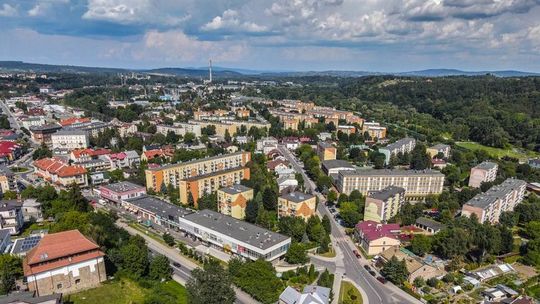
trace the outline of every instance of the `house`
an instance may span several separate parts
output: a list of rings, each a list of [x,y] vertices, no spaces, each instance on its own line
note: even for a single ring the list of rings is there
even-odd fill
[[[520,294],[516,291],[505,285],[499,284],[496,285],[496,286],[485,290],[481,293],[484,297],[485,300],[491,302],[499,302],[508,299],[512,299]]]
[[[497,163],[485,161],[472,168],[471,169],[468,186],[470,187],[479,188],[482,183],[494,181],[496,178],[498,167]]]
[[[44,158],[33,162],[33,166],[35,169],[37,175],[48,181],[63,187],[66,187],[74,183],[84,187],[88,185],[87,171],[84,167],[77,165],[68,165],[56,158]]]
[[[276,138],[272,137],[265,137],[267,138],[258,139],[256,143],[257,151],[261,151],[265,154],[274,149],[277,149],[278,145],[278,141]]]
[[[398,236],[401,230],[399,224],[383,224],[372,221],[364,221],[356,224],[354,233],[356,239],[367,255],[376,255],[386,250],[391,247],[399,246],[401,243],[398,238]]]
[[[332,145],[331,143],[327,142],[322,142],[322,141],[317,144],[317,156],[318,154],[320,160],[322,161],[331,160],[335,160],[337,156],[337,148]]]
[[[279,159],[275,159],[277,160],[268,161],[267,163],[267,167],[269,171],[277,171],[287,169],[290,167],[289,162],[285,160]]]
[[[435,145],[430,147],[426,149],[426,152],[431,156],[429,157],[434,158],[440,153],[442,153],[444,159],[445,158],[449,158],[450,156],[450,152],[451,148],[449,145],[443,144],[437,144]]]
[[[8,191],[13,191],[17,189],[17,186],[16,181],[14,177],[15,176],[9,167],[2,165],[0,165],[0,193],[5,193]]]
[[[426,280],[437,277],[444,276],[446,273],[443,266],[439,266],[431,265],[425,262],[419,258],[411,252],[403,248],[399,248],[399,246],[395,246],[384,251],[379,255],[383,261],[387,262],[394,257],[400,261],[405,261],[406,266],[409,273],[408,282],[412,283],[417,277],[421,277]]]
[[[370,193],[366,198],[364,216],[364,221],[370,220],[376,222],[382,222],[386,223],[389,219],[395,216],[400,210],[404,202],[405,193],[405,189],[393,186],[389,186],[382,190]]]
[[[101,171],[103,172],[90,172],[88,175],[89,179],[89,183],[92,185],[98,185],[102,184],[107,183],[110,181],[110,176],[109,172],[105,171]]]
[[[253,189],[239,184],[236,184],[231,186],[222,188],[217,191],[217,199],[218,211],[223,214],[231,216],[238,219],[245,219],[245,211],[248,201],[253,199],[254,194]]]
[[[296,178],[292,177],[289,175],[282,175],[277,178],[277,182],[279,191],[281,193],[284,191],[289,189],[292,190],[296,189],[298,186],[298,181]]]
[[[54,293],[49,295],[41,296],[37,296],[35,291],[23,291],[21,292],[14,292],[10,294],[6,295],[0,296],[0,304],[63,304],[62,297],[62,293]]]
[[[14,142],[10,141],[0,141],[0,159],[3,159],[4,162],[11,162],[17,159],[21,156],[22,152],[22,150],[21,146]]]
[[[415,223],[415,227],[419,228],[426,232],[427,234],[431,234],[432,235],[437,233],[442,229],[446,226],[445,225],[429,218],[423,217],[421,217],[417,219]]]
[[[329,304],[330,298],[330,288],[323,287],[314,285],[309,285],[304,288],[302,293],[292,287],[288,286],[279,296],[278,304]]]
[[[0,254],[3,254],[11,243],[11,238],[10,240],[11,234],[9,229],[0,229]]]
[[[71,160],[75,163],[84,163],[96,159],[100,156],[102,156],[111,154],[111,150],[107,149],[96,149],[86,148],[84,149],[75,149],[71,151],[70,156],[70,160]]]
[[[110,161],[110,166],[112,170],[125,168],[129,168],[140,165],[140,158],[137,152],[133,150],[128,151],[110,154],[105,157]]]
[[[434,158],[430,160],[433,168],[443,169],[447,166],[447,162],[445,160],[441,159]]]
[[[147,162],[156,158],[163,158],[167,160],[170,160],[174,155],[174,149],[165,148],[163,149],[159,149],[147,150],[143,152],[142,156],[141,157],[141,161],[145,161]]]
[[[84,236],[77,230],[67,231],[45,235],[34,248],[28,251],[23,261],[23,272],[30,291],[35,291],[38,296],[49,295],[55,293],[71,293],[99,286],[101,282],[106,281],[106,275],[104,259],[104,253],[100,250],[99,246]]]
[[[23,215],[24,221],[30,222],[31,221],[35,221],[39,222],[43,221],[43,216],[41,203],[39,202],[35,199],[27,199],[23,201],[22,208]]]
[[[138,185],[134,183],[127,181],[123,181],[115,183],[106,185],[101,185],[99,188],[100,197],[103,199],[116,204],[120,204],[124,200],[137,197],[142,196],[146,194],[146,190],[145,186]]]
[[[11,235],[19,234],[24,223],[24,219],[22,211],[22,203],[16,200],[2,200],[0,203],[0,229],[9,229]]]
[[[315,214],[316,204],[317,198],[313,195],[295,191],[284,195],[278,198],[278,217],[292,216],[301,217],[306,221]]]

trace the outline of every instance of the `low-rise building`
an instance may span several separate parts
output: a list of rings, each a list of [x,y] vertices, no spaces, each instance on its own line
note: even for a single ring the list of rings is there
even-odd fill
[[[0,166],[0,193],[5,193],[8,191],[13,191],[17,189],[16,181],[14,177],[16,177],[15,176],[9,167],[5,166],[1,165],[3,166]]]
[[[0,229],[0,254],[1,254],[5,253],[6,249],[7,249],[11,242],[11,234],[9,229]]]
[[[17,159],[21,156],[22,152],[22,147],[16,143],[11,141],[0,141],[0,161],[5,162],[11,162]]]
[[[38,201],[35,199],[30,198],[24,200],[22,206],[22,210],[24,221],[30,222],[33,221],[39,222],[43,221],[43,219],[42,204]]]
[[[437,233],[445,227],[445,225],[437,221],[425,217],[421,217],[417,219],[415,223],[415,227],[416,227],[423,230],[424,231],[428,234],[432,235]]]
[[[99,188],[100,197],[103,199],[116,204],[120,204],[124,200],[141,196],[146,195],[146,187],[127,181],[123,181],[121,182],[115,183],[107,185],[101,185]]]
[[[236,184],[231,186],[222,188],[217,191],[217,199],[218,211],[226,215],[228,215],[238,219],[245,219],[245,211],[248,201],[253,199],[253,189],[239,184]]]
[[[134,150],[128,150],[128,151],[110,154],[105,157],[109,160],[111,169],[113,170],[117,169],[130,168],[135,167],[140,165],[141,160],[139,154]]]
[[[449,145],[443,144],[437,144],[435,145],[430,147],[426,149],[426,152],[429,154],[432,159],[440,153],[442,153],[444,159],[445,158],[449,158],[450,156],[450,152],[451,148]]]
[[[399,247],[401,243],[398,237],[401,230],[399,224],[383,224],[372,221],[364,221],[357,224],[354,231],[356,239],[364,251],[369,255],[376,255],[386,250],[391,247]]]
[[[335,159],[331,160],[325,160],[321,162],[323,172],[328,176],[337,177],[338,173],[341,171],[351,170],[355,170],[355,167],[349,162],[344,160],[340,160]]]
[[[409,274],[407,279],[409,283],[413,283],[416,278],[420,277],[426,280],[432,278],[443,277],[446,273],[443,266],[435,265],[431,265],[425,262],[408,250],[397,247],[392,247],[379,254],[385,263],[394,257],[399,261],[404,261]]]
[[[491,182],[495,180],[497,175],[498,165],[493,162],[485,161],[474,167],[471,170],[468,186],[471,187],[479,188],[483,182]]]
[[[65,129],[67,130],[61,130],[51,135],[52,149],[55,150],[68,150],[81,149],[88,148],[89,144],[89,137],[86,131],[71,129],[72,130]]]
[[[55,293],[50,295],[42,296],[37,296],[35,292],[31,291],[24,291],[20,292],[14,292],[8,295],[0,296],[0,304],[63,304],[62,297],[62,293]]]
[[[0,229],[8,229],[11,235],[19,234],[24,223],[24,219],[22,211],[22,203],[16,200],[2,200],[0,203]]]
[[[37,142],[41,144],[51,145],[52,141],[51,140],[52,133],[53,134],[62,128],[63,127],[57,124],[46,124],[48,125],[37,126],[33,126],[29,129],[32,135],[32,139]]]
[[[403,138],[399,140],[382,148],[379,149],[379,152],[384,154],[386,158],[385,159],[385,164],[389,164],[391,156],[395,156],[399,154],[397,153],[401,153],[403,154],[412,152],[412,151],[416,145],[416,140],[413,138]]]
[[[287,216],[300,217],[306,221],[315,214],[316,206],[316,197],[313,195],[300,192],[292,192],[279,197],[278,200],[278,217],[283,217]]]
[[[502,184],[494,186],[484,193],[480,193],[463,205],[462,210],[462,215],[470,217],[473,214],[475,214],[480,223],[488,222],[492,224],[498,223],[501,212],[513,211],[516,205],[522,202],[524,196],[527,183],[524,181],[511,178],[504,181]]]
[[[35,233],[33,232],[27,237],[15,239],[12,246],[10,250],[10,254],[15,256],[24,257],[27,253],[29,251],[36,246],[44,235],[48,233],[48,230],[44,230]]]
[[[317,156],[318,154],[320,160],[322,161],[331,160],[335,160],[337,156],[337,148],[330,143],[328,142],[322,142],[322,141],[317,144]]]
[[[292,287],[289,286],[280,294],[278,304],[330,304],[330,299],[331,289],[329,288],[313,285],[309,285],[304,288],[303,292],[300,292]]]
[[[403,205],[405,197],[405,189],[400,187],[390,186],[381,190],[370,193],[366,198],[364,216],[364,221],[370,220],[376,222],[386,222],[397,214]]]
[[[62,161],[54,158],[46,158],[34,161],[33,166],[36,170],[36,174],[45,180],[60,186],[66,187],[74,183],[84,187],[88,185],[87,171],[84,167],[76,165],[68,165]]]
[[[37,295],[41,296],[56,293],[71,293],[99,286],[101,282],[106,281],[106,275],[104,259],[104,253],[100,250],[99,246],[85,237],[77,230],[67,231],[45,235],[34,248],[29,251],[23,261],[23,267],[24,275],[30,291],[35,291]]]

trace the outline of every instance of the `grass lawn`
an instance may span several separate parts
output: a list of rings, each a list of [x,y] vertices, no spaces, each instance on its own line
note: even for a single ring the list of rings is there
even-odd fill
[[[332,258],[336,256],[336,253],[332,246],[329,251],[325,253],[319,254],[319,256],[330,258]]]
[[[66,303],[79,304],[93,304],[95,303],[122,304],[143,303],[146,296],[157,291],[154,289],[146,289],[141,287],[135,282],[128,279],[120,279],[107,282],[97,288],[84,291],[74,294],[65,296],[67,300]],[[181,285],[174,281],[167,281],[169,282],[161,283],[157,288],[157,290],[163,290],[176,295],[178,300],[177,304],[183,304],[187,303],[187,290]]]
[[[342,304],[345,300],[349,300],[348,304],[349,303],[362,304],[362,298],[360,293],[352,283],[346,281],[342,281],[339,296],[338,303]]]
[[[516,149],[503,149],[485,146],[475,142],[456,142],[456,145],[472,151],[479,150],[483,150],[485,151],[494,157],[499,158],[503,158],[501,157],[507,156],[519,159],[528,159],[526,158],[537,156],[536,152],[530,151],[520,151]]]
[[[18,173],[27,172],[29,169],[22,167],[11,167],[11,170],[14,172]]]

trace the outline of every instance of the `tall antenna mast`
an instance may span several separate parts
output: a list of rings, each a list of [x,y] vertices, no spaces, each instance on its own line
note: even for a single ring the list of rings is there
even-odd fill
[[[212,83],[212,61],[210,58],[209,63],[209,82]]]

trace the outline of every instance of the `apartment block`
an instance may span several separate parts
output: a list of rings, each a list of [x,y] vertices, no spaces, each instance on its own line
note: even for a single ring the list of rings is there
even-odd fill
[[[145,170],[147,189],[152,189],[157,192],[160,192],[167,187],[170,183],[176,187],[180,187],[180,181],[188,178],[213,173],[223,170],[245,166],[251,159],[251,153],[249,152],[240,151],[235,153],[219,155],[212,157],[174,164],[162,166],[157,168],[149,169]]]
[[[191,133],[198,137],[201,136],[201,126],[196,124],[184,123],[176,123],[172,126],[166,125],[161,125],[161,124],[156,126],[156,132],[157,132],[167,136],[168,132],[172,132],[180,136],[185,136],[186,133]]]
[[[380,126],[380,123],[374,122],[364,122],[362,126],[362,134],[368,133],[369,134],[371,138],[375,138],[380,139],[386,138],[386,134],[387,130],[386,127],[384,127]]]
[[[180,181],[179,189],[180,193],[180,202],[183,204],[188,204],[190,196],[192,197],[194,206],[197,206],[198,199],[204,195],[216,192],[219,188],[231,186],[235,184],[240,184],[241,180],[250,178],[250,171],[248,167],[237,167],[229,169],[222,170],[207,174],[200,175],[184,179]]]
[[[362,194],[367,196],[369,193],[382,190],[389,186],[395,186],[405,189],[405,200],[415,201],[424,200],[426,196],[438,194],[442,193],[445,175],[438,171],[432,170],[407,170],[369,169],[366,170],[340,171],[337,177],[336,186],[339,192],[349,195],[354,190],[359,190]]]
[[[480,193],[463,205],[462,210],[462,215],[470,217],[470,216],[475,213],[480,223],[488,222],[492,224],[498,223],[499,219],[501,213],[507,211],[513,211],[516,205],[522,202],[524,196],[527,183],[521,180],[512,178],[504,181],[502,184],[494,186],[484,193]]]
[[[388,145],[385,147],[379,149],[379,152],[385,154],[386,159],[385,160],[385,164],[388,164],[390,160],[391,156],[398,155],[396,154],[401,153],[403,154],[412,152],[412,151],[416,145],[416,140],[413,138],[403,138],[393,143]]]
[[[479,188],[483,182],[490,182],[495,180],[497,174],[498,166],[496,163],[485,161],[474,167],[471,170],[468,186],[472,187]]]
[[[335,160],[337,156],[337,148],[330,143],[328,142],[322,142],[322,141],[317,144],[317,153],[319,157],[320,161],[333,160]]]
[[[248,201],[253,199],[254,194],[253,189],[239,184],[236,184],[231,186],[222,188],[217,191],[217,199],[218,211],[223,214],[231,216],[238,219],[245,219],[245,211]]]
[[[370,220],[376,222],[386,222],[397,214],[403,205],[405,197],[405,189],[393,186],[389,186],[382,190],[370,193],[366,198],[364,216],[364,221]]]
[[[451,148],[449,145],[443,144],[437,144],[433,146],[426,149],[426,151],[430,156],[431,158],[435,157],[438,153],[442,153],[444,156],[444,158],[449,158],[450,156],[450,152]]]
[[[55,149],[67,150],[80,149],[88,148],[89,144],[89,136],[86,131],[78,130],[61,130],[51,135],[52,148]]]
[[[232,137],[242,126],[248,130],[253,127],[259,128],[260,129],[265,128],[269,131],[271,124],[254,120],[222,120],[218,121],[210,120],[190,120],[188,123],[198,125],[202,128],[205,128],[209,126],[215,126],[216,130],[216,135],[224,137],[227,130]]]
[[[316,206],[316,197],[312,195],[296,191],[291,193],[286,194],[278,198],[278,217],[292,216],[297,217],[301,217],[306,221],[315,214]]]

